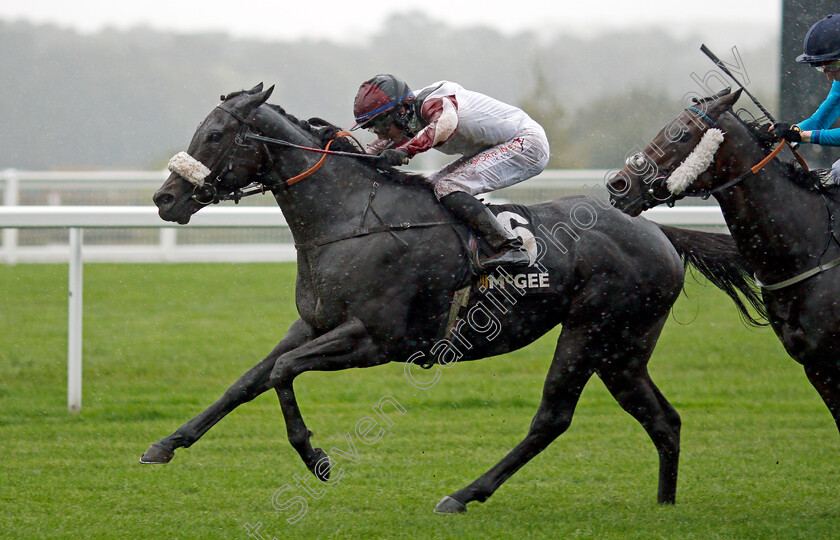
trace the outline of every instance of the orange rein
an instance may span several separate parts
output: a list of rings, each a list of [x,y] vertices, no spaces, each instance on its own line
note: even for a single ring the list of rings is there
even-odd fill
[[[325,152],[328,152],[332,143],[336,140],[343,137],[350,137],[355,141],[357,145],[362,146],[356,138],[350,133],[346,131],[342,131],[337,133],[335,137],[326,144],[325,151],[319,161],[314,166],[300,174],[288,179],[283,183],[287,186],[290,186],[298,182],[307,178],[316,172],[323,164],[328,154]]]
[[[810,170],[804,158],[797,152],[795,148],[791,145],[783,138],[777,147],[761,161],[750,169],[754,175],[758,172],[778,155],[782,149],[787,143],[790,147],[792,152],[800,164],[806,171]]]

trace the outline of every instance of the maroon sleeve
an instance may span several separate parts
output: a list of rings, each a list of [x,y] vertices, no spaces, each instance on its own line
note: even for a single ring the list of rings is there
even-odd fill
[[[426,126],[412,138],[400,144],[397,148],[406,150],[410,157],[444,143],[457,131],[457,102],[454,95],[440,97],[428,98],[423,104],[420,114]]]

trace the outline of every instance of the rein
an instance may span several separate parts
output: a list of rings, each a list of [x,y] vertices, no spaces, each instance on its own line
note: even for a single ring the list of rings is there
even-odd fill
[[[290,142],[251,133],[247,133],[244,138],[274,145],[304,150],[324,154],[358,158],[363,159],[377,159],[378,156],[370,154],[363,154],[351,152],[335,151],[330,150],[304,146],[291,143]],[[349,136],[360,146],[362,145],[357,141],[353,135],[345,131],[337,132],[337,138],[342,137]]]
[[[240,124],[237,133],[215,160],[212,167],[208,167],[185,152],[176,155],[170,162],[169,169],[195,185],[193,199],[202,204],[218,203],[222,200],[233,200],[237,203],[243,197],[265,193],[266,189],[270,190],[280,186],[289,187],[311,176],[322,167],[328,155],[377,160],[378,156],[368,154],[329,150],[333,143],[342,137],[350,137],[360,149],[362,144],[348,131],[339,131],[326,145],[324,149],[299,145],[290,142],[253,133],[249,129],[256,129],[250,116],[244,117],[234,110],[221,104],[217,107],[235,118]],[[246,148],[245,140],[251,140],[263,146],[270,145],[292,148],[322,154],[321,158],[312,167],[293,177],[269,184],[263,181],[256,181],[246,186],[238,188],[225,195],[219,195],[218,188],[224,170],[232,167],[233,158],[232,154],[237,146]],[[330,234],[307,243],[295,244],[297,250],[308,250],[354,238],[383,233],[388,233],[401,243],[408,245],[395,233],[402,230],[445,226],[452,227],[451,221],[441,221],[386,223],[380,215],[374,210],[372,205],[379,183],[374,180],[367,206],[362,217],[360,225],[352,232],[334,235]],[[372,214],[380,223],[367,226],[365,224],[368,214]],[[265,149],[266,154],[271,161],[271,154]]]
[[[283,181],[280,183],[288,188],[298,182],[307,178],[316,172],[324,163],[328,154],[336,155],[336,152],[328,150],[330,147],[337,139],[348,136],[352,137],[351,133],[342,131],[336,134],[335,138],[331,139],[326,145],[322,156],[316,164],[306,171]],[[297,147],[312,151],[320,151],[318,149],[303,147]],[[346,153],[352,155],[356,154]]]
[[[790,144],[786,139],[782,138],[777,146],[766,156],[758,163],[745,172],[734,179],[712,189],[706,190],[699,195],[703,200],[708,199],[711,195],[732,187],[751,177],[756,175],[779,154],[786,144],[788,146],[798,162],[806,172],[810,170],[806,161],[796,149],[796,147]],[[717,124],[703,112],[694,107],[688,107],[684,110],[689,110],[696,113],[708,123],[709,127],[713,127]]]
[[[401,230],[447,226],[452,226],[451,222],[447,221],[417,222],[419,223],[403,222],[396,224],[385,223],[372,206],[379,183],[374,180],[366,209],[365,209],[360,226],[350,233],[326,236],[307,243],[296,243],[295,248],[299,251],[304,251],[355,238],[382,233],[388,233],[401,243],[407,243],[394,233]],[[362,145],[353,135],[345,131],[339,131],[333,139],[329,141],[324,149],[302,146],[279,139],[248,133],[244,137],[266,144],[291,148],[323,154],[321,158],[312,168],[292,178],[286,180],[281,183],[288,187],[310,176],[322,166],[327,156],[332,155],[364,159],[378,159],[378,156],[364,153],[358,153],[329,150],[331,144],[338,139],[344,137],[350,137],[361,149]],[[379,220],[380,224],[366,227],[364,223],[369,212]],[[256,190],[242,195],[245,196],[260,192]]]
[[[806,171],[810,170],[805,160],[798,152],[795,147],[783,138],[773,150],[758,163],[744,173],[720,186],[709,190],[700,195],[704,200],[713,194],[730,188],[751,177],[756,175],[781,152],[785,145],[789,146],[797,161]],[[757,285],[765,291],[776,291],[804,281],[820,273],[840,265],[840,257],[802,272],[791,278],[771,284],[765,284],[760,281],[757,276],[754,276]],[[829,223],[828,227],[829,239],[823,254],[834,237],[832,225],[832,217],[829,210]],[[686,109],[697,113],[712,126],[716,125],[708,116],[695,108],[691,107]]]
[[[325,162],[327,155],[331,155],[376,160],[378,156],[363,153],[346,152],[330,150],[331,145],[340,138],[349,137],[362,149],[361,143],[348,131],[340,131],[326,145],[325,149],[304,146],[252,133],[250,129],[255,128],[249,116],[243,116],[223,103],[216,107],[233,117],[240,123],[240,127],[233,139],[220,154],[211,167],[206,167],[186,153],[184,159],[187,164],[198,168],[201,172],[201,179],[186,175],[186,179],[195,185],[193,199],[202,204],[210,204],[232,199],[237,204],[242,197],[265,193],[266,189],[272,189],[280,186],[289,187],[313,175]],[[292,148],[323,154],[321,158],[309,169],[291,178],[267,185],[264,181],[256,181],[246,186],[236,189],[225,195],[219,195],[218,184],[225,168],[232,168],[232,151],[235,146],[246,147],[245,140],[251,140],[261,144],[270,161],[272,155],[264,148],[267,144]],[[170,167],[170,169],[184,176],[184,170]],[[214,180],[206,183],[205,178]]]
[[[248,133],[243,137],[267,144],[298,149],[323,154],[319,161],[312,167],[306,171],[293,177],[280,182],[280,184],[289,187],[307,178],[316,172],[324,163],[327,155],[332,155],[359,158],[360,159],[377,159],[378,156],[362,153],[335,151],[330,150],[331,144],[340,138],[349,137],[361,148],[361,143],[350,133],[346,131],[339,131],[326,145],[324,149],[317,148],[298,145],[290,142],[251,133]]]
[[[774,148],[772,152],[747,171],[734,179],[727,182],[722,185],[704,192],[701,196],[703,199],[707,199],[713,194],[730,188],[755,175],[776,157],[788,142],[783,138],[778,145]],[[791,147],[797,158],[806,170],[809,170],[803,158]]]
[[[803,157],[799,153],[794,146],[790,144],[787,140],[783,138],[772,152],[746,172],[734,179],[705,193],[703,197],[704,199],[708,198],[711,194],[727,189],[735,185],[752,176],[754,176],[778,155],[786,144],[790,149],[799,163],[806,171],[810,171],[807,163]]]

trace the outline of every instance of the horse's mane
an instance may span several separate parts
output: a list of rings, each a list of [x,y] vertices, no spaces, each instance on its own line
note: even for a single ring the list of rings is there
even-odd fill
[[[769,119],[763,116],[757,118],[743,108],[736,111],[732,109],[731,114],[745,129],[752,139],[754,143],[760,147],[768,154],[773,150],[773,144],[768,138],[759,136],[759,132],[766,132],[771,125]],[[795,184],[806,189],[815,190],[822,190],[821,185],[810,172],[805,170],[794,160],[786,161],[778,159],[782,165],[784,174]],[[692,100],[694,104],[701,104],[718,99],[719,95],[714,95]]]
[[[767,130],[770,125],[765,118],[755,118],[743,109],[731,112],[735,118],[745,129],[752,139],[755,144],[759,146],[768,154],[772,151],[774,144],[766,138],[759,137],[759,133]],[[817,190],[821,189],[819,182],[817,182],[811,172],[807,171],[795,160],[786,160],[778,159],[783,168],[783,172],[791,182],[803,188],[811,190]]]
[[[302,120],[287,112],[281,106],[267,103],[265,105],[290,121],[306,132],[314,136],[323,149],[332,140],[331,150],[352,153],[364,154],[364,149],[359,146],[353,138],[349,137],[336,138],[337,134],[345,130],[319,117],[314,117],[307,120]],[[369,159],[361,162],[386,178],[386,180],[396,183],[410,185],[422,185],[426,182],[423,174],[406,172],[390,167],[381,169],[374,166]]]

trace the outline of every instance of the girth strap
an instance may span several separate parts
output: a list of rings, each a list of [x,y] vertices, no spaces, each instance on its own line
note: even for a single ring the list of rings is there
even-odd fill
[[[361,237],[373,234],[418,228],[427,228],[439,226],[451,226],[452,224],[447,221],[438,221],[436,222],[426,222],[414,223],[406,222],[398,224],[384,224],[361,228],[347,234],[337,235],[332,237],[322,238],[313,241],[300,244],[295,243],[296,250],[305,250],[330,244],[353,238]]]
[[[773,284],[762,284],[756,277],[756,282],[762,289],[770,291],[777,290],[796,284],[822,272],[840,265],[840,257],[825,264],[822,264],[806,271],[792,278]]]

